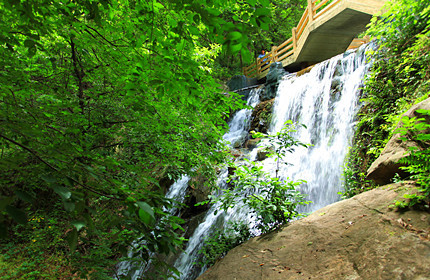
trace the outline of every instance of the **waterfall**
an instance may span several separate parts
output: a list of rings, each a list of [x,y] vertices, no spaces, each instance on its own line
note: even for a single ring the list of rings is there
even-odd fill
[[[307,199],[314,202],[299,210],[303,212],[312,212],[339,200],[338,192],[342,191],[342,174],[344,162],[354,130],[354,119],[358,109],[358,93],[363,84],[363,78],[369,67],[361,49],[358,55],[351,51],[337,56],[314,67],[309,73],[299,77],[288,76],[280,83],[274,105],[274,117],[271,124],[270,133],[277,133],[281,128],[285,121],[289,120],[306,125],[307,128],[300,128],[295,136],[303,142],[313,144],[310,148],[297,148],[295,152],[287,157],[286,160],[290,165],[280,169],[280,177],[284,179],[289,178],[295,181],[301,179],[308,182],[301,185],[300,191],[308,195]],[[269,169],[273,169],[273,160],[269,159],[264,163]]]
[[[349,51],[314,66],[310,72],[298,77],[294,74],[286,75],[280,82],[273,107],[272,118],[269,129],[269,135],[280,131],[285,121],[290,120],[296,123],[304,124],[306,128],[299,128],[294,136],[302,142],[312,144],[309,148],[299,147],[285,159],[290,165],[283,165],[278,173],[281,179],[303,180],[307,183],[300,185],[300,191],[305,194],[312,203],[300,209],[302,213],[311,212],[339,200],[338,192],[342,190],[342,174],[344,162],[354,131],[354,119],[359,107],[359,93],[363,83],[363,79],[370,66],[366,61],[365,53],[366,47],[362,47],[357,51]],[[195,264],[199,258],[199,250],[202,246],[205,238],[216,228],[224,228],[228,221],[247,221],[252,224],[252,217],[246,207],[240,204],[225,212],[220,210],[220,205],[214,204],[207,212],[203,220],[198,226],[190,238],[184,251],[177,259],[174,265],[181,274],[180,279],[185,280],[193,280],[207,269]],[[222,138],[229,143],[230,148],[241,147],[247,138],[252,109],[244,109],[235,113],[229,124],[230,130]],[[185,191],[189,178],[185,176],[171,187],[169,193],[174,197],[181,197]],[[253,107],[258,104],[260,89],[254,89],[250,93],[246,104]],[[271,157],[262,162],[265,170],[274,173],[277,165]],[[218,183],[221,188],[225,187],[228,170],[224,170],[219,174]],[[255,160],[258,147],[243,156],[251,160]],[[139,273],[131,279],[138,279]]]
[[[140,278],[148,269],[150,267],[151,261],[145,262],[137,262],[123,261],[117,264],[117,274],[122,276],[129,275],[131,280],[140,279]],[[171,186],[165,196],[177,202],[177,203],[181,203],[185,200],[185,196],[188,185],[190,178],[184,175]],[[139,244],[135,240],[128,251],[128,258],[132,258]],[[178,205],[174,205],[169,209],[164,208],[163,210],[167,212],[171,215],[177,215],[179,210],[176,206]]]
[[[209,235],[210,231],[214,229],[216,225],[222,227],[229,221],[237,220],[245,216],[248,220],[248,213],[246,212],[239,211],[238,207],[231,209],[229,209],[226,214],[224,211],[217,211],[220,207],[219,203],[212,206],[207,213],[203,221],[199,225],[190,239],[184,252],[178,258],[174,265],[181,274],[180,279],[184,280],[189,279],[194,279],[202,273],[206,268],[194,265],[197,259],[204,240]],[[224,135],[223,139],[229,142],[228,146],[233,147],[243,143],[248,134],[248,130],[250,119],[252,113],[252,109],[242,109],[234,114],[232,118],[229,122],[229,131]],[[258,104],[260,89],[252,89],[247,100],[247,105],[253,107]],[[229,172],[225,169],[219,176],[218,185],[222,188]]]
[[[281,168],[279,174],[281,178],[296,180],[303,179],[307,183],[300,185],[300,191],[308,195],[307,199],[314,202],[300,209],[302,213],[311,212],[339,200],[338,192],[342,190],[342,174],[344,162],[354,131],[354,124],[355,116],[359,108],[359,93],[362,86],[364,77],[370,66],[366,61],[365,46],[356,51],[349,51],[316,65],[310,72],[298,77],[294,75],[288,75],[284,77],[279,86],[273,109],[273,116],[268,133],[273,134],[280,131],[285,122],[290,119],[297,123],[303,124],[308,128],[300,128],[295,136],[303,142],[313,144],[308,148],[298,148],[285,159],[290,164]],[[175,266],[181,273],[181,280],[193,280],[206,269],[194,265],[198,257],[198,250],[202,247],[202,242],[214,226],[218,228],[223,227],[230,220],[246,220],[251,222],[249,212],[239,205],[225,213],[217,210],[220,206],[216,204],[209,209],[203,222],[199,225],[194,234],[189,240],[186,250],[176,261]],[[237,113],[229,124],[231,130],[223,137],[234,145],[235,141],[240,140],[246,132],[247,119],[251,113],[245,110]],[[273,159],[269,158],[263,161],[265,170],[274,172],[275,166]],[[227,171],[220,175],[219,184],[225,184],[224,180],[227,176]],[[255,106],[256,101],[249,98],[248,102]],[[255,152],[248,156],[253,159]]]

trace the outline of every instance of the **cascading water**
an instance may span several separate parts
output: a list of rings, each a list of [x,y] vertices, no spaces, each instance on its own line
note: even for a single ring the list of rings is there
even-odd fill
[[[215,228],[214,226],[218,225],[222,227],[229,221],[236,220],[242,217],[243,214],[247,215],[247,213],[242,213],[236,209],[229,209],[226,214],[224,211],[217,211],[221,206],[217,203],[210,208],[205,217],[203,222],[199,225],[190,239],[184,252],[178,258],[174,265],[181,274],[180,279],[194,279],[204,271],[206,267],[202,267],[194,265],[205,238]],[[229,142],[231,147],[232,147],[244,141],[248,134],[247,132],[249,125],[252,110],[248,109],[243,109],[235,113],[229,124],[229,132],[224,135],[223,139]],[[252,89],[247,100],[247,105],[253,107],[258,103],[260,89]],[[222,188],[223,183],[224,184],[228,174],[227,169],[219,175],[218,185]]]
[[[299,147],[285,159],[290,165],[282,165],[277,174],[283,179],[300,180],[307,180],[300,187],[301,192],[308,195],[307,199],[314,203],[300,209],[301,213],[311,212],[339,200],[338,192],[342,189],[342,181],[341,177],[344,161],[353,133],[354,117],[359,107],[358,96],[363,79],[370,65],[366,63],[365,48],[361,47],[358,51],[351,51],[316,65],[310,72],[298,77],[294,75],[288,75],[280,82],[272,113],[273,117],[269,129],[270,135],[280,131],[285,121],[291,120],[296,123],[304,124],[308,128],[300,128],[294,136],[302,142],[313,144],[308,149]],[[185,280],[192,280],[199,276],[206,268],[195,264],[199,257],[199,249],[203,246],[203,241],[215,228],[223,228],[230,221],[247,221],[252,224],[252,216],[244,205],[238,205],[226,212],[219,210],[221,205],[215,204],[207,212],[204,219],[195,230],[188,242],[185,250],[177,259],[174,265],[181,274],[180,279]],[[240,146],[248,136],[249,125],[252,109],[243,109],[235,114],[229,124],[230,130],[223,138],[230,143],[231,149]],[[175,197],[180,198],[184,194],[189,177],[184,177],[179,181],[173,184],[169,192],[169,197]],[[276,164],[273,159],[269,158],[262,162],[265,170],[275,174]],[[248,99],[248,105],[253,107],[257,105],[259,97],[259,90],[252,90]],[[225,180],[229,174],[225,169],[219,176],[218,183],[221,189],[226,185]],[[250,153],[246,155],[250,160],[255,160],[257,147]],[[143,273],[141,268],[139,273],[135,273],[132,279],[139,279]],[[123,266],[120,270],[128,271]]]
[[[299,210],[303,212],[311,212],[339,200],[338,192],[342,190],[342,174],[344,161],[353,133],[353,125],[355,116],[358,109],[358,95],[365,74],[369,66],[361,49],[358,54],[350,52],[337,56],[314,67],[308,74],[298,77],[287,77],[280,83],[274,107],[274,117],[271,124],[270,133],[276,133],[281,129],[285,121],[289,120],[306,125],[307,128],[300,128],[295,136],[303,142],[313,144],[309,149],[300,147],[292,154],[287,157],[286,161],[291,164],[281,169],[279,173],[281,178],[289,178],[293,180],[303,179],[307,182],[301,185],[300,191],[308,195],[307,199],[314,202]],[[268,159],[265,165],[274,166],[273,160]]]
[[[285,76],[279,86],[273,109],[273,118],[269,130],[273,134],[280,131],[285,121],[289,120],[306,125],[306,129],[301,127],[295,136],[303,142],[313,144],[310,148],[297,148],[294,153],[288,155],[286,160],[289,164],[282,167],[279,171],[279,177],[295,180],[303,179],[307,182],[301,185],[300,191],[308,195],[307,199],[314,203],[300,209],[302,213],[311,212],[339,200],[338,192],[342,190],[342,181],[341,177],[344,161],[353,133],[354,118],[359,107],[358,96],[363,79],[369,67],[365,55],[365,47],[355,51],[350,51],[332,58],[315,66],[310,72],[299,77],[292,75]],[[203,239],[210,234],[211,229],[223,227],[228,221],[235,220],[250,221],[250,213],[243,207],[239,206],[225,213],[221,211],[215,211],[221,207],[215,203],[209,210],[204,220],[198,227],[189,241],[186,249],[176,261],[175,266],[181,273],[181,280],[193,280],[206,269],[194,265],[198,258],[198,251],[201,247]],[[232,143],[240,139],[246,132],[246,118],[250,117],[250,112],[238,112],[230,124],[230,132],[223,137]],[[276,168],[273,159],[269,158],[263,162],[264,168],[274,173]],[[220,177],[219,184],[225,184],[224,179],[228,176],[226,171]]]
[[[138,279],[145,273],[150,266],[150,262],[144,262],[136,263],[128,261],[124,261],[117,264],[117,274],[122,276],[127,275],[133,280]],[[189,177],[184,175],[172,185],[168,191],[165,196],[179,203],[183,202],[185,198],[185,194],[188,186]],[[128,252],[128,257],[132,259],[136,247],[139,247],[136,240]],[[164,210],[169,212],[170,215],[177,215],[179,210],[175,204],[170,210],[164,209]]]

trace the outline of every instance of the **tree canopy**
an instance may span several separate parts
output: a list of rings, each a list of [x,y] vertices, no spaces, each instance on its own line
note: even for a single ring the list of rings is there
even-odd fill
[[[164,197],[162,180],[178,178],[182,174],[199,171],[210,177],[214,172],[211,166],[222,161],[224,154],[221,139],[229,113],[243,104],[232,94],[222,94],[217,81],[213,78],[209,67],[221,45],[231,54],[240,53],[249,60],[248,39],[245,34],[257,28],[266,28],[269,20],[268,0],[240,2],[248,7],[247,11],[234,17],[244,24],[236,25],[223,19],[221,12],[237,5],[236,1],[86,1],[19,1],[11,0],[0,2],[0,132],[0,224],[2,237],[14,237],[17,242],[35,242],[34,247],[40,249],[35,233],[15,224],[38,223],[33,229],[39,228],[43,219],[50,228],[56,226],[57,232],[42,231],[50,250],[61,248],[74,254],[103,247],[108,249],[97,251],[100,256],[88,258],[81,268],[83,272],[92,268],[89,263],[106,263],[105,259],[124,249],[137,237],[146,240],[143,257],[148,258],[150,251],[169,253],[182,242],[175,230],[180,227],[180,220],[166,215],[162,209],[172,203]],[[69,249],[62,244],[65,239],[68,243]],[[83,263],[78,255],[74,260]],[[202,40],[204,34],[208,41]]]
[[[226,154],[221,140],[230,113],[243,105],[234,93],[222,93],[216,71],[221,60],[228,57],[235,61],[250,62],[261,41],[271,45],[286,21],[285,30],[289,33],[305,0],[246,0],[240,1],[198,0],[104,1],[82,0],[51,1],[41,0],[8,0],[0,2],[0,187],[0,232],[4,253],[11,245],[9,254],[17,256],[12,246],[28,244],[20,256],[24,258],[43,252],[64,255],[74,269],[86,273],[93,270],[92,277],[107,277],[108,272],[103,267],[112,266],[118,258],[118,252],[123,252],[138,237],[143,240],[141,257],[148,260],[151,251],[167,253],[181,246],[182,240],[179,235],[181,220],[166,214],[164,210],[172,205],[172,201],[164,197],[165,188],[182,174],[203,174],[208,178],[214,178],[214,165],[222,162]],[[27,272],[42,278],[48,277],[29,267],[16,270],[12,278],[28,277]],[[60,279],[66,275],[49,275]]]

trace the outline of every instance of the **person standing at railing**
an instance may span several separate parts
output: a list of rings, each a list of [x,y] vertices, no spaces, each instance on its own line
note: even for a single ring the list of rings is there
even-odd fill
[[[259,60],[266,56],[266,53],[264,49],[263,51],[262,49],[261,54],[258,55],[258,60]],[[266,57],[265,59],[260,62],[264,62],[268,59]]]

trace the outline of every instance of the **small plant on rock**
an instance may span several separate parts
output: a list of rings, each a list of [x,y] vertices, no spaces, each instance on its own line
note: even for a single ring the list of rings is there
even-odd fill
[[[254,138],[267,138],[270,146],[270,156],[275,158],[276,166],[275,177],[263,170],[263,166],[255,162],[247,161],[243,165],[237,166],[234,174],[230,176],[228,180],[233,188],[223,190],[223,194],[219,197],[225,210],[239,203],[243,203],[247,207],[249,207],[254,214],[255,220],[255,226],[262,234],[276,229],[294,219],[301,216],[297,210],[298,206],[308,204],[304,195],[299,192],[296,188],[305,181],[293,181],[288,178],[284,179],[280,178],[278,173],[280,168],[280,163],[289,164],[283,160],[287,153],[292,153],[297,146],[307,147],[310,146],[294,138],[293,134],[297,131],[296,127],[291,121],[287,121],[281,131],[273,135],[268,135],[260,133],[253,133]]]
[[[419,204],[426,203],[428,208],[430,204],[430,147],[430,133],[426,133],[430,130],[430,125],[425,118],[411,118],[405,117],[402,119],[404,126],[398,130],[403,135],[402,140],[406,141],[411,140],[417,142],[417,146],[412,146],[408,148],[410,153],[407,157],[403,158],[400,162],[407,165],[400,168],[411,174],[411,179],[414,179],[420,187],[417,193],[409,194],[405,194],[406,201],[396,201],[395,206],[402,208],[413,206]],[[416,112],[426,116],[430,116],[430,110],[418,110]]]

